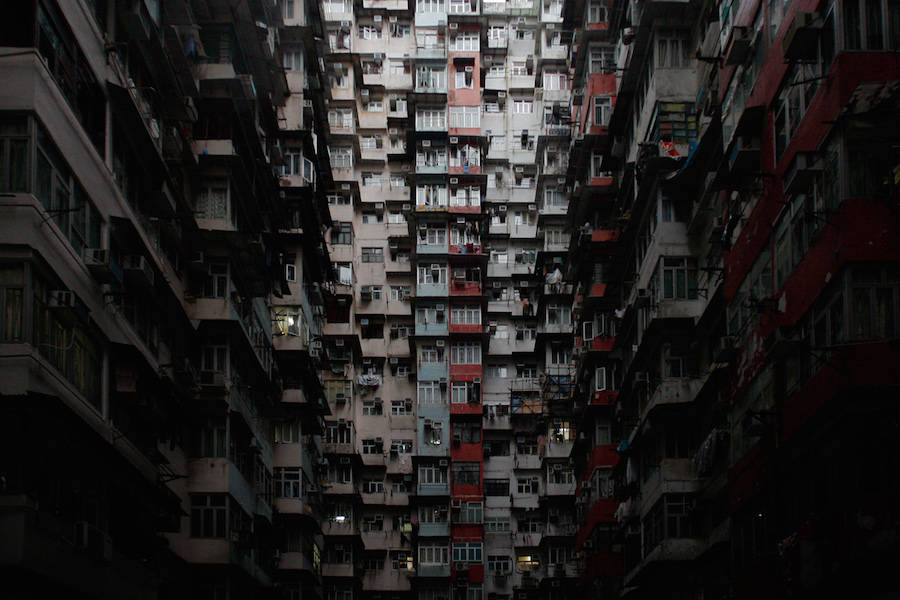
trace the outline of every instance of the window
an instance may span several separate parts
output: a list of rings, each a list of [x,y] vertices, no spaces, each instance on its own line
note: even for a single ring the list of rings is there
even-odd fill
[[[478,524],[482,523],[483,506],[483,502],[465,501],[462,502],[457,516],[454,522],[459,523],[467,523]]]
[[[422,109],[417,111],[416,115],[417,123],[416,122],[417,129],[428,130],[441,130],[446,128],[447,120],[447,114],[445,109]]]
[[[549,432],[550,442],[556,444],[570,443],[574,441],[574,434],[572,425],[568,420],[554,419],[550,427]]]
[[[841,4],[843,11],[843,44],[845,49],[852,50],[883,50],[888,46],[894,50],[900,49],[900,5],[896,1],[872,0],[844,0]]]
[[[444,0],[416,0],[416,13],[426,13],[445,12]]]
[[[471,562],[475,563],[482,562],[483,542],[457,542],[453,544],[453,562]]]
[[[419,509],[419,517],[421,522],[426,523],[447,523],[449,519],[449,512],[446,505],[431,505],[427,506],[421,506]]]
[[[367,479],[363,481],[362,489],[362,493],[371,494],[380,494],[384,492],[384,482],[381,480],[371,479]]]
[[[229,266],[227,262],[219,261],[210,261],[207,265],[207,277],[205,278],[202,293],[202,297],[207,298],[227,298],[229,289]]]
[[[538,556],[534,555],[519,555],[517,558],[517,570],[521,572],[529,572],[540,568],[540,560]]]
[[[780,157],[795,134],[812,100],[819,88],[819,64],[801,64],[790,66],[784,77],[784,82],[776,104],[775,123],[775,154]]]
[[[534,111],[534,103],[532,100],[522,99],[515,99],[512,104],[513,106],[513,114],[532,114]]]
[[[477,305],[453,305],[451,312],[451,321],[455,324],[472,324],[476,325],[481,323],[481,307]]]
[[[391,400],[391,414],[396,416],[403,415],[407,415],[412,414],[412,406],[411,401],[399,400]]]
[[[329,157],[332,168],[341,169],[349,169],[353,167],[353,155],[352,148],[348,147],[329,147]]]
[[[447,206],[447,188],[440,185],[421,185],[416,187],[416,201],[417,207],[434,208]]]
[[[663,257],[661,266],[663,286],[663,299],[698,299],[698,275],[696,258],[681,258]]]
[[[607,11],[601,0],[591,0],[588,7],[588,23],[603,23],[607,22]]]
[[[591,74],[610,73],[614,73],[616,67],[613,47],[592,47],[590,50],[589,66]]]
[[[226,505],[226,494],[191,494],[191,537],[198,538],[224,538],[226,534],[226,520],[227,516]]]
[[[363,517],[361,525],[361,530],[364,532],[379,532],[384,530],[384,516],[381,514],[376,514]]]
[[[439,467],[431,465],[424,465],[419,467],[418,475],[419,483],[422,484],[442,484],[446,485],[448,482],[448,473],[446,468]]]
[[[291,468],[280,468],[275,468],[276,496],[280,498],[302,498],[302,480],[301,469],[297,467]]]
[[[295,18],[295,0],[284,0],[283,7],[283,15],[284,19],[289,20]]]
[[[347,245],[352,244],[352,223],[336,221],[332,226],[330,239],[332,244]]]
[[[566,305],[554,304],[549,304],[547,310],[547,325],[567,325],[571,324],[571,307]]]
[[[484,528],[486,533],[495,532],[506,532],[510,531],[510,520],[508,516],[503,517],[489,516],[484,516]],[[503,494],[495,494],[498,495],[505,495]]]
[[[371,455],[374,454],[381,454],[383,451],[383,443],[380,438],[376,439],[366,439],[362,440],[362,453]]]
[[[612,110],[610,97],[596,96],[594,98],[594,103],[593,124],[596,126],[608,126]]]
[[[452,463],[453,479],[454,485],[478,485],[480,481],[480,472],[479,463],[459,462],[455,461]]]
[[[363,416],[378,416],[383,414],[383,405],[380,399],[376,399],[372,400],[367,400],[363,401]],[[365,445],[365,439],[364,442]]]
[[[363,247],[361,255],[363,263],[383,263],[383,248],[369,247]]]
[[[293,49],[290,49],[283,52],[283,59],[284,69],[287,71],[303,71],[303,55],[301,51]]]
[[[480,127],[480,106],[450,106],[450,128],[476,128]]]
[[[545,90],[564,90],[568,89],[568,78],[566,73],[557,71],[545,71],[543,75],[543,86]]]
[[[456,68],[454,80],[456,89],[472,89],[473,85],[474,65],[468,65],[458,64]],[[451,122],[452,120],[452,113],[451,115]]]
[[[510,556],[500,555],[488,555],[488,572],[492,574],[507,574],[511,572],[512,568],[512,562]]]
[[[194,456],[199,457],[226,457],[226,427],[224,419],[209,419],[203,425],[197,429],[197,433],[196,446],[194,450]]]
[[[458,343],[452,345],[451,354],[451,360],[452,364],[481,364],[481,344],[476,342],[470,342],[468,343]]]
[[[439,383],[435,381],[420,381],[418,384],[418,404],[443,404],[440,391]]]
[[[359,35],[359,39],[370,40],[380,39],[381,35],[381,27],[369,24],[360,24],[358,28]]]
[[[691,59],[689,55],[689,32],[685,30],[659,29],[656,35],[656,66],[659,68],[685,68],[689,66]]]
[[[509,496],[509,479],[492,479],[484,478],[484,492],[486,496]]]
[[[451,37],[450,44],[450,51],[471,51],[475,52],[479,50],[479,36],[478,32],[463,32]]]
[[[517,490],[518,494],[535,494],[539,493],[539,485],[537,477],[526,477],[522,478],[517,478]]]
[[[858,265],[851,269],[849,279],[849,318],[848,337],[853,340],[888,339],[897,335],[898,294],[900,287],[897,273],[874,266],[873,267]],[[816,345],[827,345],[816,339]],[[840,336],[834,335],[835,341],[839,341]]]
[[[449,564],[449,548],[445,545],[425,543],[420,543],[418,548],[419,554],[419,565],[445,565]]]
[[[417,270],[418,276],[416,281],[420,284],[447,284],[447,265],[439,263],[434,263],[429,265],[423,266],[420,265]]]
[[[229,189],[228,179],[222,178],[218,178],[213,180],[209,180],[203,183],[200,190],[195,207],[195,213],[198,219],[228,219]],[[37,161],[41,162],[41,157],[39,156]]]
[[[0,192],[23,192],[28,190],[28,168],[29,146],[28,123],[26,116],[19,117],[6,117],[0,118]]]

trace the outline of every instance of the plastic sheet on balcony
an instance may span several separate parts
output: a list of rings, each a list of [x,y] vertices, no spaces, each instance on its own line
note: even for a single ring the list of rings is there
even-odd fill
[[[381,376],[372,374],[358,374],[357,377],[357,382],[359,385],[371,387],[377,387],[381,385]]]

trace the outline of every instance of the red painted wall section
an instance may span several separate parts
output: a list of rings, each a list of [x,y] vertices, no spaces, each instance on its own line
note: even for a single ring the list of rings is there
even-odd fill
[[[804,421],[840,390],[860,390],[856,393],[866,393],[862,391],[873,386],[900,386],[900,372],[895,368],[900,361],[900,354],[884,342],[875,342],[849,347],[840,351],[808,381],[802,390],[786,402],[783,413],[783,435],[786,439],[797,430]],[[841,400],[852,400],[846,397]]]
[[[822,81],[811,104],[782,157],[776,162],[774,154],[774,113],[770,111],[764,120],[762,136],[761,163],[765,172],[774,173],[778,178],[766,177],[764,183],[766,192],[757,204],[745,227],[725,258],[726,279],[725,294],[727,300],[732,299],[761,251],[771,243],[772,226],[782,208],[783,195],[781,178],[791,163],[796,152],[814,150],[821,144],[833,126],[832,124],[858,84],[873,80],[890,80],[900,78],[900,53],[845,52],[838,55],[831,67],[827,79]],[[772,92],[765,98],[755,90],[751,98],[759,96],[757,103],[771,104],[779,86],[766,86]],[[773,73],[764,70],[759,81],[773,77]],[[784,62],[779,53],[778,61]],[[777,82],[783,75],[783,68]]]
[[[589,556],[586,561],[584,574],[580,577],[580,584],[587,585],[600,577],[617,576],[624,576],[625,572],[624,561],[623,555],[611,553],[601,553]]]
[[[593,503],[587,513],[584,524],[580,527],[576,536],[576,547],[581,547],[597,525],[603,523],[616,523],[615,514],[618,507],[618,501],[611,499],[600,499]]]
[[[450,364],[450,377],[451,381],[473,381],[475,377],[482,378],[482,365],[456,364]]]
[[[778,298],[784,297],[784,314],[772,309],[761,317],[757,326],[748,336],[743,348],[737,382],[737,391],[747,385],[766,361],[762,342],[779,326],[795,323],[807,313],[834,275],[847,263],[872,261],[900,261],[900,241],[894,232],[900,230],[900,216],[883,202],[866,198],[848,198],[840,205],[839,212],[821,232],[802,260],[787,279],[781,289],[775,291]]]

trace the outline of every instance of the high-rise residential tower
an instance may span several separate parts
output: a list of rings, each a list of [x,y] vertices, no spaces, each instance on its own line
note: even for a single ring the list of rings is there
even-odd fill
[[[328,293],[325,382],[332,414],[327,420],[325,497],[330,500],[323,574],[328,598],[410,598],[565,597],[575,575],[574,474],[568,458],[574,435],[572,416],[572,287],[563,280],[568,247],[566,182],[570,125],[569,37],[562,30],[562,3],[533,1],[339,2],[323,3],[329,49],[325,64],[332,88],[328,114],[334,192],[329,197],[332,221],[329,249],[338,278]]]

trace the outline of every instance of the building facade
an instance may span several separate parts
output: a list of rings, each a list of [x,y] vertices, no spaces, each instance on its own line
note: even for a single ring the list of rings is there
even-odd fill
[[[0,559],[5,593],[24,598],[63,594],[94,598],[170,598],[321,597],[322,508],[318,479],[324,414],[329,410],[314,358],[325,310],[321,290],[332,275],[323,235],[330,223],[324,190],[331,189],[321,57],[314,37],[322,35],[318,8],[271,1],[34,1],[7,3],[0,10],[0,77],[6,90],[0,102],[3,149],[0,153],[0,259],[3,310],[0,361],[3,443],[0,452]]]
[[[416,598],[424,600],[569,596],[576,575],[574,501],[575,479],[568,458],[575,434],[572,409],[572,287],[563,281],[568,246],[566,177],[570,127],[569,50],[561,2],[347,2],[323,2],[331,93],[328,115],[334,192],[329,197],[333,225],[328,246],[338,276],[328,292],[324,343],[328,361],[324,375],[332,416],[327,418],[325,495],[332,510],[325,524],[326,552],[323,574],[327,598]]]
[[[897,160],[897,8],[874,3],[864,19],[856,2],[711,2],[575,3],[566,19],[574,26],[574,142],[570,160],[572,247],[568,276],[577,287],[579,435],[573,455],[579,479],[579,549],[584,570],[579,586],[592,597],[675,598],[808,597],[841,594],[873,598],[893,588],[884,566],[898,551],[896,544],[875,542],[897,516],[886,504],[898,491],[882,465],[896,457],[886,440],[896,429],[896,408],[884,402],[897,394],[896,292],[891,275],[898,265]]]

